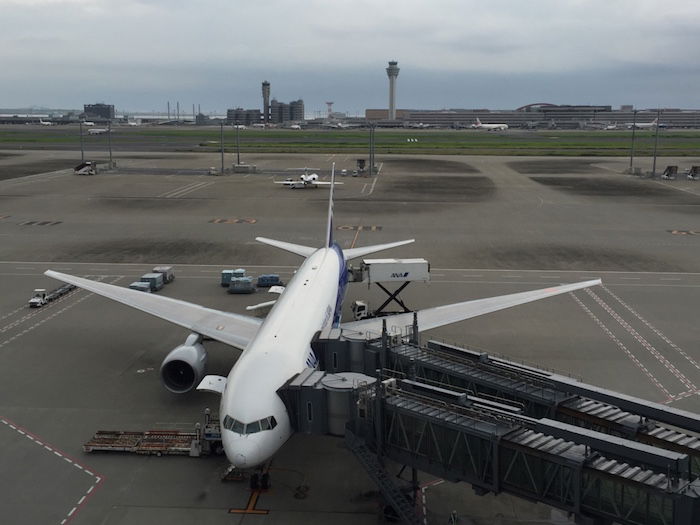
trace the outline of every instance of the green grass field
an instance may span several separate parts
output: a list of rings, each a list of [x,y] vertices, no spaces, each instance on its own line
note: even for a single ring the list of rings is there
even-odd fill
[[[378,130],[376,134],[376,153],[397,154],[523,155],[583,156],[629,156],[631,141],[631,131],[580,131],[540,130],[536,131],[512,130],[502,133],[467,130]],[[362,153],[367,151],[369,132],[365,130],[244,130],[240,132],[241,152],[296,153]],[[113,148],[124,150],[128,148],[179,151],[219,151],[219,130],[211,127],[146,127],[129,129],[116,127],[112,137]],[[42,149],[78,147],[79,139],[77,129],[58,126],[41,129],[13,126],[0,129],[0,148],[14,149],[20,147]],[[660,156],[700,156],[700,131],[663,131],[659,135],[658,152]],[[654,143],[654,131],[636,131],[635,155],[652,155]],[[227,129],[224,136],[225,149],[230,152],[235,149],[235,131]],[[106,135],[84,135],[85,144],[106,144]]]

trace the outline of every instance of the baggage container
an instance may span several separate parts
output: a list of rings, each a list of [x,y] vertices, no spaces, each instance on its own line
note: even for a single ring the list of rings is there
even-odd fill
[[[278,274],[261,274],[257,279],[257,288],[266,288],[274,286],[284,286],[280,279]]]
[[[135,281],[137,282],[132,282],[129,286],[130,289],[137,290],[149,293],[151,292],[151,287],[150,283],[141,281]]]
[[[229,285],[228,293],[235,294],[249,294],[255,292],[255,288],[252,277],[233,277]]]
[[[152,271],[154,273],[161,273],[163,276],[164,283],[167,284],[171,282],[175,279],[174,271],[172,266],[155,266]]]
[[[150,284],[151,292],[157,291],[163,288],[164,285],[163,274],[159,273],[148,273],[143,275],[140,279],[141,282],[145,282]]]

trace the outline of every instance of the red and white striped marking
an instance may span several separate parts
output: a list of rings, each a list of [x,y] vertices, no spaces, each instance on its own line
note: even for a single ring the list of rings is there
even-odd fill
[[[420,486],[423,521],[424,525],[427,525],[427,502],[426,491],[428,488],[442,484],[446,480],[442,479],[435,479]]]
[[[8,419],[0,416],[0,422],[20,435],[34,443],[48,452],[62,459],[72,466],[88,475],[93,479],[93,483],[81,497],[77,501],[73,507],[67,512],[66,516],[59,524],[64,525],[72,520],[72,519],[86,503],[97,487],[104,481],[104,477],[92,471],[74,459],[58,449],[48,444],[27,430]]]

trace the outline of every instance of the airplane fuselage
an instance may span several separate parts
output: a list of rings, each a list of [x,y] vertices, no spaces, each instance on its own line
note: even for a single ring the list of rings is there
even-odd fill
[[[222,423],[222,443],[228,459],[236,468],[250,468],[260,465],[272,457],[293,432],[289,417],[284,404],[276,392],[287,381],[305,368],[317,366],[317,361],[310,344],[315,334],[339,320],[339,311],[347,282],[345,261],[341,249],[336,245],[328,248],[321,248],[307,258],[292,278],[253,339],[243,352],[228,375],[226,386],[221,398],[220,416]]]

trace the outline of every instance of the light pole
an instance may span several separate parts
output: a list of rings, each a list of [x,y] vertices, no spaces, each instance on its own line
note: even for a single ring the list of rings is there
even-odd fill
[[[111,170],[113,166],[112,150],[111,131],[111,119],[108,124],[108,137],[109,159],[109,168],[107,169]]]
[[[223,176],[224,170],[224,149],[223,132],[224,122],[222,119],[220,122],[220,135],[221,157],[221,173]]]
[[[237,165],[240,165],[241,161],[240,160],[240,124],[238,124],[238,120],[237,119],[236,132],[236,139],[237,159]]]
[[[636,122],[637,110],[633,111],[632,135],[630,157],[630,164],[629,171],[631,175],[634,171],[633,168],[634,151],[635,145],[635,138]]]
[[[83,132],[83,123],[81,120],[79,124],[80,133],[80,137],[81,157],[81,163],[85,162],[84,161],[84,153]]]
[[[653,158],[652,177],[656,177],[657,148],[658,146],[659,128],[660,128],[659,124],[659,120],[661,112],[660,108],[657,109],[656,125],[656,129],[654,147]]]

